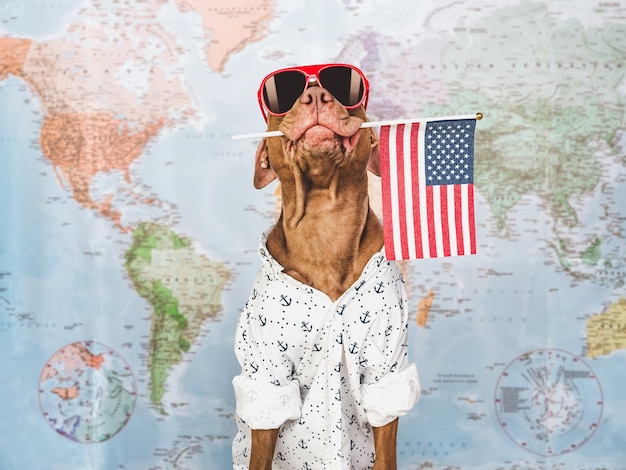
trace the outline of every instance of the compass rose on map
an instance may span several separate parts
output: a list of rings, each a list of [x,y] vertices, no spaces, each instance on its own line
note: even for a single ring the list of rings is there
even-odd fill
[[[555,349],[537,349],[521,355],[507,365],[498,380],[495,395],[495,408],[497,416],[503,430],[516,444],[528,451],[546,457],[554,456],[575,451],[591,438],[600,423],[603,407],[603,398],[601,386],[594,372],[582,359],[566,351]]]

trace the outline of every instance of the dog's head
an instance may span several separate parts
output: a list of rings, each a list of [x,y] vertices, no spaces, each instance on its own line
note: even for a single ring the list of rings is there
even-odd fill
[[[367,169],[380,176],[378,136],[372,128],[360,128],[361,124],[367,120],[363,105],[349,111],[324,88],[316,84],[308,86],[296,101],[292,108],[283,116],[268,115],[268,131],[280,130],[285,136],[264,138],[256,151],[254,182],[255,188],[262,188],[278,177],[282,185],[297,178],[305,179],[310,185],[324,185],[331,177],[344,176],[356,178],[366,176]]]

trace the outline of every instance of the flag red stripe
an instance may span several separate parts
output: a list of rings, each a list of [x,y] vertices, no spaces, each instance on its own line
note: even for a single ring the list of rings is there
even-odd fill
[[[468,213],[470,237],[471,254],[476,254],[476,236],[475,225],[474,202],[474,189],[473,184],[468,184],[468,207],[469,215]]]
[[[407,189],[405,183],[405,170],[404,172],[405,158],[410,158],[404,155],[404,138],[405,124],[398,124],[396,132],[396,145],[397,167],[398,189],[398,199],[399,219],[400,231],[401,259],[408,259],[408,240],[407,229],[406,206],[406,193]]]
[[[414,228],[413,235],[415,240],[416,254],[416,258],[423,258],[423,248],[421,238],[421,226],[420,207],[419,188],[418,186],[420,166],[419,159],[420,156],[418,142],[420,123],[412,123],[410,140],[411,144],[410,152],[411,158],[411,165],[413,186],[412,191]]]
[[[428,234],[429,239],[430,257],[435,259],[437,256],[436,242],[435,225],[434,208],[433,193],[433,186],[426,185],[427,222]]]
[[[457,255],[465,255],[465,249],[463,241],[463,235],[462,212],[462,185],[454,185],[455,212],[456,240],[457,242]]]
[[[440,198],[440,202],[441,224],[442,230],[443,248],[444,256],[449,257],[450,255],[450,240],[448,211],[447,186],[445,185],[439,185]]]
[[[385,250],[387,258],[391,260],[396,259],[393,240],[393,230],[392,215],[391,188],[389,154],[389,134],[390,130],[389,126],[382,126],[380,130],[380,157],[381,179],[381,186],[383,209],[383,223]]]

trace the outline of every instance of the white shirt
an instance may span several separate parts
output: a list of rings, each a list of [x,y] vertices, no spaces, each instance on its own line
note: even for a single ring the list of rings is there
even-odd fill
[[[408,304],[404,282],[395,262],[386,261],[383,250],[371,257],[356,283],[333,303],[327,295],[288,276],[266,248],[267,232],[260,240],[259,253],[262,263],[250,296],[240,316],[236,334],[235,351],[243,371],[233,381],[237,403],[236,416],[239,431],[233,443],[234,470],[248,469],[250,454],[251,429],[280,429],[274,455],[273,470],[327,469],[371,469],[375,458],[372,426],[382,426],[407,413],[416,403],[420,394],[416,365],[409,365],[407,354]]]

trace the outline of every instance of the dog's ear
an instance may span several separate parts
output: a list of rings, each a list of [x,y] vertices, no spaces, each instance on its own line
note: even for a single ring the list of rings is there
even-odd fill
[[[379,140],[378,136],[376,132],[373,128],[370,128],[370,155],[368,163],[367,169],[377,176],[381,176],[380,163],[380,151]]]
[[[255,158],[254,179],[253,183],[256,189],[261,189],[277,178],[276,173],[270,168],[268,152],[265,140],[263,138],[257,149]]]

